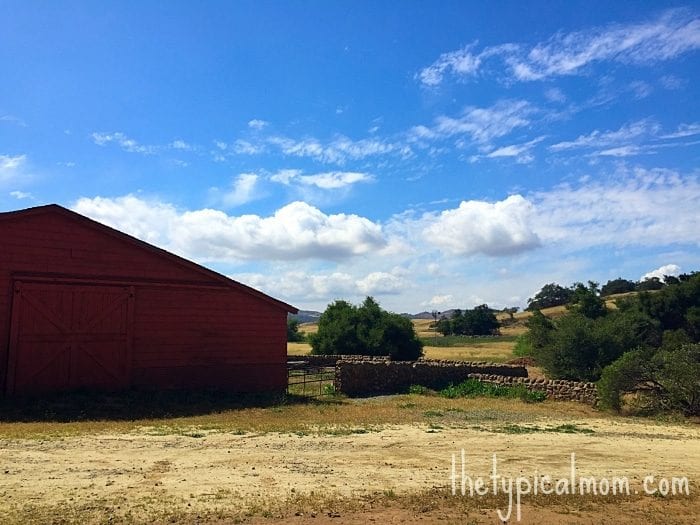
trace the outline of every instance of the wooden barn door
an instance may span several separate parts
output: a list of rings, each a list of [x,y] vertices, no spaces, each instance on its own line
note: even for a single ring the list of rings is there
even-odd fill
[[[81,388],[118,389],[129,386],[133,300],[134,292],[130,287],[20,282],[15,282],[12,310],[12,319],[7,384],[7,393],[27,393]]]

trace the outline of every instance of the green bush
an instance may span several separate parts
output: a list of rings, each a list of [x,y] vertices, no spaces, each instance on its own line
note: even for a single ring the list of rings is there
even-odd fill
[[[490,383],[485,383],[475,379],[468,379],[456,385],[451,384],[443,390],[439,391],[439,395],[447,398],[474,397],[489,397],[496,398],[500,397],[509,398],[520,399],[527,402],[540,402],[547,398],[544,392],[528,390],[524,385],[498,385]]]
[[[533,352],[533,347],[528,333],[518,335],[515,346],[512,353],[516,356],[521,357],[531,356]]]
[[[680,411],[687,415],[700,415],[700,344],[686,344],[674,349],[638,348],[625,354],[604,370],[601,378],[597,385],[601,406],[618,411],[631,399],[632,408],[638,411],[649,412],[664,410],[673,410]]]
[[[337,301],[331,304],[321,316],[319,320],[317,333],[309,335],[309,340],[312,347],[312,354],[329,355],[354,355],[387,356],[395,360],[416,360],[422,355],[423,344],[417,336],[410,320],[402,316],[383,310],[373,298],[367,297],[361,306],[355,306],[343,301]]]

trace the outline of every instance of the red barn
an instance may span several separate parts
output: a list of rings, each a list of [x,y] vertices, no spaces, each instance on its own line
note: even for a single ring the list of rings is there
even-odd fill
[[[288,312],[297,313],[295,308],[217,273],[57,205],[50,205],[0,214],[0,391],[10,395],[82,388],[117,389],[132,387],[169,388],[215,387],[239,391],[282,391],[286,386],[286,321]]]

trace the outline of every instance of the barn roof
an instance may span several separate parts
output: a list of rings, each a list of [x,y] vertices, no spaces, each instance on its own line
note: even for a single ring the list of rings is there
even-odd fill
[[[273,304],[290,313],[298,313],[297,308],[261,292],[251,287],[229,278],[217,272],[141,240],[135,237],[120,231],[56,204],[51,204],[8,212],[0,212],[0,220],[14,220],[36,215],[51,214],[58,214],[94,230],[131,244],[140,249],[148,251],[155,255],[167,259],[173,263],[199,273],[212,280],[244,292],[252,296]]]

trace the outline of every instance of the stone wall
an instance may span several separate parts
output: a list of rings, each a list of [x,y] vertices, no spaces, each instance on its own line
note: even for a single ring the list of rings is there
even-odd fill
[[[545,392],[548,399],[583,402],[592,405],[596,405],[598,401],[598,397],[595,383],[560,380],[537,379],[525,377],[509,377],[501,375],[478,373],[473,373],[468,376],[483,382],[507,386],[524,385],[528,390]]]
[[[359,358],[343,359],[336,362],[335,389],[349,396],[359,396],[400,393],[408,391],[410,385],[420,385],[435,389],[442,389],[450,384],[464,381],[472,374],[495,375],[513,377],[527,377],[527,371],[524,366],[478,362],[424,360],[412,361],[390,361],[385,359]]]
[[[347,360],[374,360],[383,362],[387,360],[387,357],[375,357],[356,355],[309,355],[297,356],[287,355],[287,363],[296,363],[303,362],[310,366],[317,367],[329,367],[336,366],[337,361],[342,359]]]

